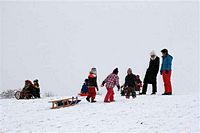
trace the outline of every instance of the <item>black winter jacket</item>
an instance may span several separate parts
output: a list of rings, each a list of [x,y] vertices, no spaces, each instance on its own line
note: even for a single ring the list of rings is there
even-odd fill
[[[159,71],[160,60],[159,57],[155,57],[157,58],[153,60],[150,59],[149,66],[146,72],[144,80],[144,83],[150,83],[150,84],[158,82],[157,81],[157,75]]]
[[[125,87],[135,87],[136,77],[136,75],[132,74],[128,74],[125,78]]]

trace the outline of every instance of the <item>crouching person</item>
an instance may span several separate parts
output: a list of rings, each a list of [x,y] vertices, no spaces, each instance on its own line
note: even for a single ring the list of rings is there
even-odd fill
[[[25,83],[24,89],[23,87],[21,94],[20,92],[20,99],[31,99],[34,93],[35,86],[34,88],[34,86],[30,80],[26,80]]]
[[[81,90],[81,94],[87,94],[88,92],[88,79],[85,79],[85,80],[82,86]]]
[[[96,68],[92,68],[89,74],[88,79],[88,95],[86,99],[87,101],[93,103],[97,101],[95,101],[96,93],[96,88],[98,92],[97,77],[97,73]]]
[[[127,76],[125,78],[125,82],[123,86],[121,87],[125,89],[124,90],[126,98],[130,98],[130,96],[131,94],[133,98],[136,98],[136,94],[135,90],[136,86],[136,82],[137,76],[132,73],[132,69],[130,67],[127,71]]]
[[[114,98],[114,92],[113,88],[115,87],[115,84],[118,88],[118,92],[120,88],[119,82],[118,71],[119,73],[118,68],[115,68],[117,69],[113,69],[115,70],[108,76],[107,77],[102,83],[101,87],[102,87],[106,84],[107,93],[105,97],[104,102],[109,103],[109,102],[113,102],[115,101]]]

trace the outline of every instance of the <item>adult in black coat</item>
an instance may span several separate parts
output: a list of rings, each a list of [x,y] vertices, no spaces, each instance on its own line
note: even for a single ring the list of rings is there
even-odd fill
[[[155,94],[156,94],[157,90],[157,75],[159,71],[159,68],[160,60],[158,56],[156,56],[156,54],[153,50],[150,54],[151,57],[150,58],[149,66],[146,72],[145,77],[143,83],[144,81],[142,92],[143,93],[139,93],[142,95],[143,94],[145,95],[147,91],[148,84],[152,84],[152,95]]]

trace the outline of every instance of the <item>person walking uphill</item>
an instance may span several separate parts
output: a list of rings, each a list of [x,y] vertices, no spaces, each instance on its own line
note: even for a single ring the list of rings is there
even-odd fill
[[[95,100],[96,94],[96,90],[95,90],[96,88],[98,92],[97,77],[97,73],[96,68],[92,68],[89,74],[88,79],[88,95],[86,99],[87,101],[92,103],[97,102]]]
[[[160,59],[156,54],[155,51],[152,51],[150,54],[150,60],[148,69],[147,69],[143,83],[144,83],[143,86],[142,93],[139,94],[141,95],[145,95],[147,91],[148,84],[152,84],[152,95],[156,94],[157,90],[157,75],[159,71]]]
[[[120,88],[119,82],[118,71],[119,73],[118,68],[117,68],[115,69],[114,69],[112,73],[108,76],[107,77],[102,83],[101,87],[103,87],[106,83],[107,93],[105,97],[104,102],[109,103],[109,102],[113,102],[115,101],[114,98],[114,92],[113,88],[115,87],[115,84],[118,88],[118,92]]]
[[[171,80],[172,66],[172,62],[173,58],[172,56],[168,54],[168,50],[167,49],[163,49],[162,51],[161,49],[162,57],[162,63],[160,72],[163,77],[164,84],[165,90],[165,92],[161,95],[172,95],[172,89]]]

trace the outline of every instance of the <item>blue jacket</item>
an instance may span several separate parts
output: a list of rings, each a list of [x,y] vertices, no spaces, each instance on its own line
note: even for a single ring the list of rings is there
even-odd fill
[[[168,54],[168,55],[162,57],[162,63],[160,72],[162,72],[164,70],[172,70],[172,63],[173,57],[172,56]]]
[[[88,92],[88,88],[86,84],[83,84],[82,88],[81,89],[81,93],[87,93]]]

